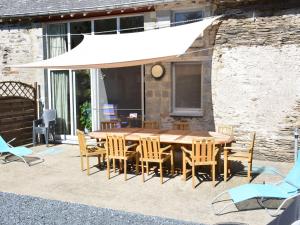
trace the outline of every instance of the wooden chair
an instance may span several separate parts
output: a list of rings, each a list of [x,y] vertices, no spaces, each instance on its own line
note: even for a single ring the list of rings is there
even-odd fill
[[[212,175],[211,173],[213,184],[215,185],[215,168],[217,164],[217,160],[218,150],[215,146],[215,142],[214,138],[205,138],[201,139],[194,139],[192,142],[192,150],[188,150],[186,147],[182,146],[181,148],[183,152],[183,179],[186,180],[186,172],[187,174],[186,166],[187,162],[191,167],[192,165],[192,185],[194,189],[195,187],[195,168],[196,166],[200,166],[211,165],[212,169]]]
[[[165,147],[161,147],[159,137],[148,137],[146,138],[140,138],[139,143],[139,149],[141,157],[142,173],[142,178],[143,182],[145,182],[144,173],[144,162],[146,162],[147,175],[149,175],[149,163],[158,163],[160,168],[160,177],[161,185],[163,182],[163,173],[162,164],[167,161],[170,160],[171,166],[171,171],[172,177],[174,174],[174,160],[173,149],[171,145],[169,145]]]
[[[107,130],[111,129],[116,128],[119,126],[119,121],[115,120],[113,121],[102,121],[100,124],[100,129],[103,130]]]
[[[152,129],[158,129],[159,127],[159,122],[157,121],[152,121],[148,120],[150,121],[143,121],[143,128]]]
[[[126,147],[126,143],[124,135],[120,136],[112,135],[107,133],[105,147],[106,148],[107,160],[107,176],[109,180],[110,178],[110,159],[114,160],[113,161],[113,166],[114,172],[116,172],[115,165],[115,161],[116,159],[120,160],[120,167],[122,167],[122,160],[124,160],[124,174],[125,182],[127,179],[127,160],[131,159],[135,159],[136,163],[136,175],[138,174],[139,170],[139,164],[138,153],[134,150],[135,151],[129,150],[133,148],[138,144],[134,144],[127,146]]]
[[[254,146],[255,142],[256,132],[252,132],[251,134],[250,132],[250,141],[246,142],[240,142],[240,144],[242,144],[247,147],[236,146],[224,147],[224,181],[227,181],[227,176],[228,170],[230,167],[230,161],[247,161],[248,165],[247,177],[249,181],[251,180],[252,166],[253,154]]]
[[[105,148],[100,147],[96,146],[88,146],[86,143],[84,132],[77,130],[77,133],[79,144],[80,151],[81,167],[82,172],[84,169],[84,165],[83,158],[86,157],[87,171],[87,175],[90,175],[90,168],[89,161],[89,157],[97,156],[98,158],[98,163],[100,168],[101,158],[102,156],[104,162],[104,159],[106,152]]]
[[[173,128],[173,129],[178,130],[187,130],[191,129],[189,127],[189,123],[185,121],[176,121],[175,123],[174,121]]]
[[[232,136],[233,134],[233,127],[229,125],[218,125],[217,128],[217,132],[222,134]]]

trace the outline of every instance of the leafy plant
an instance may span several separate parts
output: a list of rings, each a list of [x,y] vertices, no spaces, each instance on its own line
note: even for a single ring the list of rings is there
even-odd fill
[[[89,101],[85,101],[81,106],[80,104],[80,124],[89,131],[91,131],[92,127],[91,114],[91,103]]]

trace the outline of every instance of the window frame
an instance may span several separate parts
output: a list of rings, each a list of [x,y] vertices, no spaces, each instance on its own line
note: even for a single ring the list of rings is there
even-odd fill
[[[172,13],[172,22],[174,25],[172,26],[176,26],[177,23],[180,23],[180,21],[176,22],[175,18],[177,13],[190,13],[197,12],[201,11],[202,15],[202,19],[204,19],[206,15],[205,13],[205,9],[203,8],[198,8],[196,9],[193,8],[189,9],[183,9],[173,10]],[[182,25],[181,23],[180,25]]]
[[[173,116],[188,116],[199,117],[203,116],[203,85],[204,67],[203,62],[199,61],[184,61],[180,62],[173,62],[171,66],[172,76],[171,82],[172,84],[172,96],[171,107],[171,111],[170,115]],[[199,93],[200,101],[200,108],[182,108],[176,107],[176,72],[175,65],[177,64],[183,64],[187,65],[196,64],[200,64],[201,66],[201,89]]]
[[[67,24],[67,52],[71,51],[71,36],[70,31],[71,23],[76,22],[82,22],[89,21],[91,28],[91,35],[96,35],[94,31],[95,26],[94,25],[95,20],[103,20],[112,18],[116,19],[117,25],[117,34],[121,33],[120,32],[120,19],[124,17],[143,17],[144,23],[144,31],[145,29],[145,14],[140,12],[136,13],[117,15],[112,15],[96,17],[75,19],[71,19],[47,22],[43,23],[43,34],[46,34],[43,38],[44,42],[43,44],[43,48],[45,51],[43,59],[47,59],[49,58],[48,31],[48,25],[53,24]],[[48,99],[47,100],[48,108],[51,109],[53,108],[52,99],[52,89],[51,91],[52,85],[50,75],[52,71],[59,71],[62,69],[45,69],[45,81],[48,88],[44,90]],[[73,70],[69,69],[70,95],[70,108],[74,109],[74,105],[76,105],[76,101],[74,93],[75,75]],[[66,137],[73,136],[76,134],[76,112],[70,114],[71,124],[71,128],[70,135],[60,135],[62,139],[66,139]],[[91,88],[95,86],[94,81],[99,79],[98,73],[96,69],[90,69],[91,83]],[[145,109],[144,108],[144,87],[145,86],[141,85],[142,99],[141,105],[142,109],[142,118],[144,118]],[[97,118],[93,113],[92,118],[93,130],[99,129],[99,124],[93,121]],[[92,89],[91,97],[91,101],[93,105],[93,95],[95,95],[94,98],[98,98]],[[144,81],[143,75],[144,71],[143,66],[141,68],[142,84]]]

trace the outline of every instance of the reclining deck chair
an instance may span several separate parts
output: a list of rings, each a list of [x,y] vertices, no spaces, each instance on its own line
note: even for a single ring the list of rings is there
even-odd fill
[[[32,154],[32,150],[31,150],[28,148],[22,146],[18,147],[14,147],[9,144],[12,140],[8,142],[6,142],[0,135],[0,157],[3,153],[7,153],[15,156],[19,158],[23,161],[29,166],[31,165],[26,161],[24,157]],[[6,161],[5,159],[4,161]]]
[[[300,187],[300,158],[299,156],[294,166],[283,180],[277,183],[273,184],[247,184],[235,187],[216,196],[212,201],[212,207],[216,215],[220,215],[227,207],[231,205],[235,205],[243,201],[252,199],[256,198],[261,206],[266,209],[267,212],[272,216],[277,216],[282,208],[288,201],[300,195],[299,191]],[[280,205],[275,211],[271,211],[264,206],[263,201],[269,199],[283,199],[283,201]],[[226,200],[217,200],[223,195],[227,193],[231,198],[227,200],[231,200],[233,202],[227,203],[220,211],[216,211],[213,204],[220,203]],[[275,171],[274,172],[283,177],[284,176]]]

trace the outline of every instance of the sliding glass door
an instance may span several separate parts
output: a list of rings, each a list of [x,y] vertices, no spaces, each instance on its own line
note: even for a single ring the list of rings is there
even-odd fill
[[[101,121],[108,120],[116,120],[120,121],[120,126],[125,127],[131,126],[132,127],[140,126],[143,114],[143,85],[142,66],[98,70],[94,69],[84,70],[48,70],[48,88],[49,108],[56,109],[57,113],[57,117],[56,134],[60,135],[63,139],[70,135],[76,135],[76,129],[89,131],[99,129]],[[55,57],[68,51],[76,47],[83,39],[83,34],[99,35],[135,32],[143,31],[144,21],[143,15],[131,15],[133,16],[112,17],[103,19],[74,21],[70,22],[47,24],[46,31],[46,38],[47,58]]]
[[[142,75],[141,66],[133,66],[135,67],[130,67],[107,69],[103,69],[100,71],[99,88],[98,92],[99,94],[99,104],[100,122],[105,121],[118,120],[121,127],[137,127],[141,126],[142,116],[143,116],[142,97]]]
[[[77,71],[73,71],[75,83],[74,96],[75,96],[73,110],[74,108],[75,116],[75,123],[76,129],[91,131],[92,129],[92,122],[91,95],[91,87],[90,70],[75,70]]]

